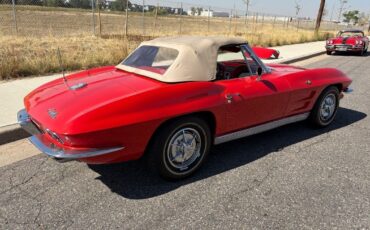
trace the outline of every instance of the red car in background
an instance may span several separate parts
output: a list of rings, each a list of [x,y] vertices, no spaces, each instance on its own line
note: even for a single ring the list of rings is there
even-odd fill
[[[18,121],[25,130],[32,134],[30,141],[44,153],[58,160],[76,160],[92,164],[106,164],[138,159],[144,157],[150,169],[168,179],[179,179],[191,175],[205,160],[212,146],[272,129],[284,125],[308,119],[312,123],[320,127],[326,127],[334,120],[340,101],[352,80],[339,70],[326,68],[322,69],[307,69],[286,65],[264,64],[244,39],[223,37],[176,37],[174,38],[160,38],[143,43],[119,65],[98,68],[85,71],[52,81],[36,89],[24,98],[25,109],[18,112]]]
[[[278,59],[280,54],[281,53],[277,50],[269,48],[261,47],[254,47],[252,48],[255,54],[261,59]]]
[[[334,52],[349,52],[356,53],[360,55],[365,55],[367,52],[369,45],[369,39],[366,35],[365,37],[364,31],[351,29],[352,30],[343,30],[339,32],[338,33],[336,38],[331,38],[327,40],[326,45],[327,54],[330,55]]]

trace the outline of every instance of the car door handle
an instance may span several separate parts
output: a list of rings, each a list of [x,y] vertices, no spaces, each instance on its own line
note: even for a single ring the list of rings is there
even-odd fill
[[[233,98],[236,97],[241,97],[241,94],[239,93],[235,93],[233,94],[226,94],[225,97],[226,98],[228,103],[232,103]]]

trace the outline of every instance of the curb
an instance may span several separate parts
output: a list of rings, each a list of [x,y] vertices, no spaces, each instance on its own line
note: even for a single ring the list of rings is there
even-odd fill
[[[30,135],[25,131],[17,124],[11,124],[13,125],[9,125],[1,127],[0,128],[0,145],[6,144],[15,141],[29,137]],[[280,62],[276,62],[276,63],[283,64],[290,64],[307,59],[321,55],[326,53],[326,51],[321,51],[319,52],[312,53],[310,54],[288,59]]]
[[[298,57],[288,59],[281,62],[279,62],[277,63],[284,64],[290,64],[301,61],[303,60],[312,58],[318,56],[322,55],[326,53],[326,51],[321,51],[313,53],[307,55],[303,55]]]
[[[0,128],[0,145],[6,144],[11,142],[19,140],[30,136],[27,132],[20,128],[21,127],[17,124],[11,124],[13,125],[9,125],[1,127]]]

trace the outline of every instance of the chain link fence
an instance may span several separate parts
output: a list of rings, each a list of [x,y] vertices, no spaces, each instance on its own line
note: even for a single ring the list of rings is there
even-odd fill
[[[34,36],[69,36],[86,35],[109,36],[154,36],[177,35],[194,35],[198,34],[207,35],[240,35],[254,33],[263,30],[291,29],[302,30],[314,30],[315,21],[309,18],[274,15],[255,12],[246,12],[245,10],[221,8],[211,6],[188,4],[179,2],[147,0],[68,0],[0,0],[0,34],[5,35]],[[343,26],[330,22],[323,22],[321,29],[333,31],[341,29]]]
[[[64,58],[63,63],[63,69],[69,71],[85,69],[105,65],[115,65],[125,58],[141,41],[160,36],[193,35],[211,35],[240,36],[247,40],[251,45],[276,46],[320,40],[324,39],[343,27],[337,24],[323,21],[321,28],[323,32],[316,36],[313,32],[315,25],[315,21],[309,18],[267,14],[234,8],[222,8],[209,5],[199,5],[164,0],[18,0],[0,0],[0,80],[31,75],[42,75],[60,71],[61,67],[56,55],[56,50],[61,50]],[[330,31],[330,35],[325,32]]]

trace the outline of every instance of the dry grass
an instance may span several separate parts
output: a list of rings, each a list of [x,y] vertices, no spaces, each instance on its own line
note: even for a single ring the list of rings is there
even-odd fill
[[[0,29],[0,79],[5,79],[58,72],[60,72],[60,67],[56,55],[56,51],[59,46],[63,55],[64,67],[68,70],[75,70],[84,69],[96,66],[117,64],[134,48],[143,40],[160,36],[189,35],[216,35],[237,36],[245,38],[251,45],[270,46],[278,46],[320,40],[324,40],[328,35],[323,32],[318,36],[314,35],[313,31],[308,29],[312,26],[310,22],[302,23],[298,30],[293,23],[287,26],[284,22],[258,21],[249,21],[246,26],[243,19],[213,18],[209,22],[207,18],[197,17],[186,17],[162,16],[156,18],[152,15],[147,15],[143,21],[140,15],[132,13],[129,17],[129,37],[122,36],[125,22],[125,15],[114,13],[102,13],[101,18],[102,25],[101,29],[102,33],[101,38],[92,36],[92,18],[90,12],[83,10],[79,11],[73,10],[64,11],[56,10],[48,10],[29,7],[17,9],[18,26],[18,36],[16,36],[11,26],[12,22],[11,11],[1,6],[2,14]],[[98,34],[100,30],[97,22],[96,30]],[[148,36],[141,36],[144,32]],[[145,29],[142,27],[144,21]]]
[[[0,60],[2,60],[0,64],[0,78],[3,79],[33,75],[40,75],[50,73],[60,72],[61,71],[57,56],[57,49],[59,46],[63,57],[63,64],[66,70],[74,70],[90,68],[95,66],[110,65],[118,62],[127,55],[127,42],[115,39],[102,39],[90,36],[83,36],[79,37],[66,37],[62,38],[48,37],[39,38],[7,37],[0,38]]]
[[[4,36],[0,38],[0,79],[5,79],[35,75],[41,75],[51,73],[60,72],[60,66],[57,57],[56,52],[59,46],[63,57],[63,65],[66,70],[76,70],[85,69],[97,66],[117,64],[136,46],[140,43],[143,38],[137,36],[133,39],[117,38],[102,38],[85,35],[86,36],[63,37],[44,37],[40,38],[30,37],[24,37]],[[297,43],[312,41],[319,39],[310,32],[306,33],[292,34],[281,36],[277,34],[266,36],[262,33],[257,35],[246,36],[250,43],[255,45],[270,46],[276,46]]]

